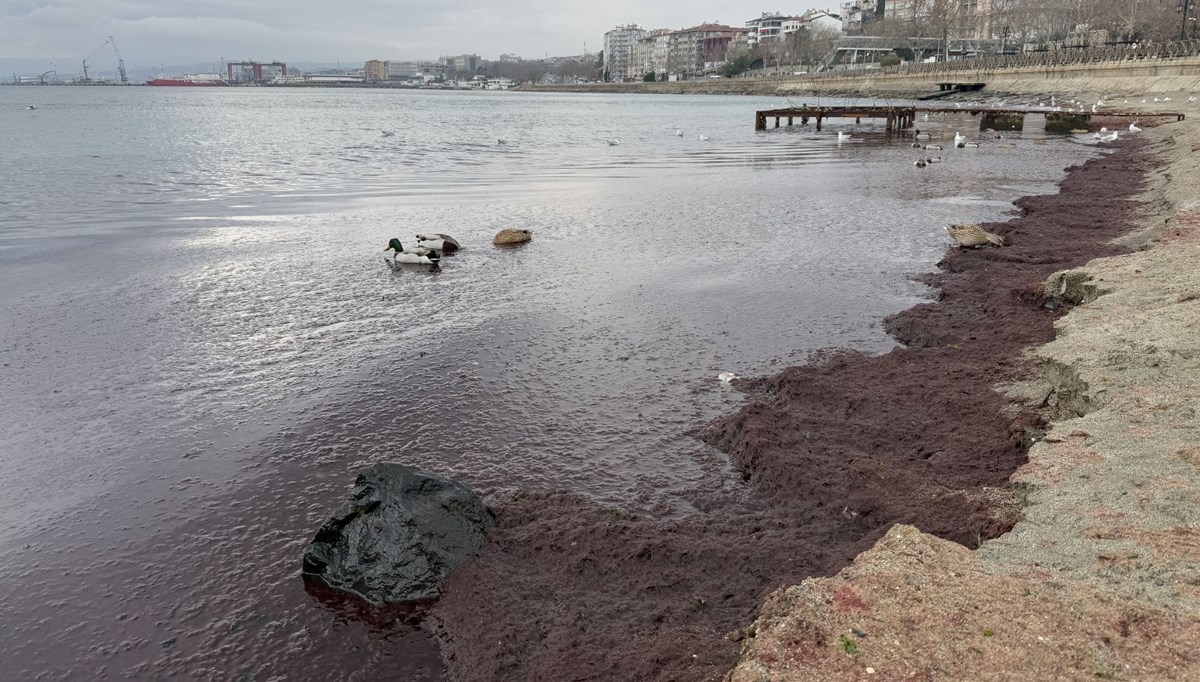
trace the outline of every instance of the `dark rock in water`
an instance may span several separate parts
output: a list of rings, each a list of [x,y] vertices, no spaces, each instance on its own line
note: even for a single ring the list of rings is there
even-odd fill
[[[360,596],[374,603],[413,601],[437,596],[445,579],[458,566],[480,549],[494,518],[478,496],[465,486],[400,464],[382,462],[360,473],[348,500],[324,523],[304,552],[303,573],[321,578],[328,585]]]

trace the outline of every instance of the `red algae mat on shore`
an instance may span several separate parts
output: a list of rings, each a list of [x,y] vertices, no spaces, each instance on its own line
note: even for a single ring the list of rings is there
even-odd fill
[[[1058,312],[1043,304],[1042,283],[1053,273],[1125,250],[1108,242],[1131,226],[1147,160],[1140,143],[1126,142],[1116,152],[1070,169],[1057,194],[1019,199],[1020,218],[983,226],[1008,240],[1006,248],[951,250],[929,281],[938,291],[936,302],[919,305],[888,320],[888,329],[907,346],[877,357],[836,351],[812,363],[745,384],[752,398],[741,410],[706,427],[700,437],[727,452],[747,483],[740,490],[696,492],[691,501],[699,511],[677,521],[635,516],[565,493],[527,493],[494,503],[499,522],[481,555],[455,575],[434,612],[453,677],[464,680],[719,680],[734,666],[738,641],[767,591],[812,576],[833,575],[900,522],[969,546],[1007,532],[1018,519],[1006,487],[1009,475],[1025,461],[1030,434],[1040,426],[1035,415],[1013,416],[994,385],[1022,375],[1021,350],[1051,340]]]

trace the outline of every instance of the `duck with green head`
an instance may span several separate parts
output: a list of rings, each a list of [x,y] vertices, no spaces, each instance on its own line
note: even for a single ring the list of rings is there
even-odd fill
[[[440,255],[435,249],[421,248],[405,248],[398,238],[392,238],[388,244],[384,251],[395,251],[394,263],[422,264],[437,264],[440,260]]]

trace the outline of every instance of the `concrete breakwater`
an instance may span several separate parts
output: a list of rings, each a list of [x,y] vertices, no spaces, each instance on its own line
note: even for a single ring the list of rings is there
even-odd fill
[[[1032,376],[1001,388],[1015,404],[1041,412],[1050,426],[1029,450],[1029,461],[1011,477],[1022,499],[1023,519],[1012,531],[973,550],[932,537],[909,526],[894,526],[879,543],[834,577],[808,579],[771,595],[751,631],[730,681],[860,680],[875,674],[879,679],[978,680],[1027,679],[1195,679],[1200,669],[1193,652],[1200,630],[1200,453],[1197,414],[1200,409],[1200,345],[1193,331],[1200,325],[1200,276],[1193,265],[1200,256],[1200,208],[1194,190],[1200,168],[1192,150],[1200,147],[1200,127],[1192,120],[1148,130],[1150,163],[1140,167],[1130,147],[1098,163],[1125,170],[1130,181],[1143,177],[1148,183],[1134,211],[1116,211],[1098,222],[1128,233],[1118,242],[1138,252],[1098,260],[1047,279],[1038,300],[1075,307],[1056,323],[1057,338],[1026,356]]]
[[[1141,95],[1145,93],[1185,93],[1200,92],[1200,56],[1180,59],[1144,62],[962,70],[940,74],[863,74],[809,78],[801,76],[786,77],[715,79],[659,83],[625,83],[525,86],[521,89],[537,91],[669,94],[779,95],[786,96],[815,95],[829,96],[848,95],[891,97],[909,97],[937,90],[937,82],[986,82],[984,94],[999,93],[1030,95],[1053,92]]]

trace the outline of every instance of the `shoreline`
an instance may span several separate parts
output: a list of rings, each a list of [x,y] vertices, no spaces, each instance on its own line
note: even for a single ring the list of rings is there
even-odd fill
[[[970,547],[1009,531],[1019,519],[1018,491],[1007,482],[1044,426],[1032,410],[1009,416],[1006,399],[991,387],[998,377],[1016,381],[1026,369],[1020,352],[1053,339],[1053,323],[1064,311],[1045,309],[1038,287],[1052,272],[1129,250],[1106,243],[1120,230],[1091,230],[1090,224],[1120,211],[1131,211],[1128,172],[1107,156],[1072,168],[1056,194],[1018,199],[1024,216],[984,226],[1009,238],[1013,245],[1001,249],[950,251],[934,278],[939,300],[890,317],[888,327],[909,346],[876,357],[836,351],[815,362],[746,384],[752,400],[735,414],[720,418],[700,435],[729,454],[749,484],[747,491],[697,491],[694,516],[672,521],[643,518],[565,493],[530,493],[497,502],[498,526],[481,555],[454,576],[433,613],[456,679],[722,679],[735,663],[738,646],[766,591],[808,578],[836,574],[895,527],[910,524]],[[1118,159],[1143,164],[1139,143],[1125,142]],[[1068,234],[1047,230],[1073,219],[1078,228]]]
[[[1200,631],[1200,534],[1200,464],[1196,420],[1200,399],[1200,349],[1193,332],[1200,320],[1200,280],[1195,273],[1200,216],[1192,190],[1200,165],[1187,155],[1200,144],[1200,131],[1194,123],[1177,123],[1146,131],[1153,163],[1140,171],[1148,190],[1128,199],[1137,209],[1105,217],[1123,229],[1112,248],[1139,249],[1054,274],[1034,297],[1073,308],[1055,324],[1055,336],[1025,354],[1033,375],[1001,386],[1010,403],[1038,412],[1048,425],[1011,479],[1021,497],[1022,519],[1010,532],[971,551],[900,524],[835,577],[809,579],[769,596],[729,680],[858,680],[877,673],[880,679],[1184,679],[1198,673],[1192,650]],[[1100,162],[1123,163],[1126,150]]]

